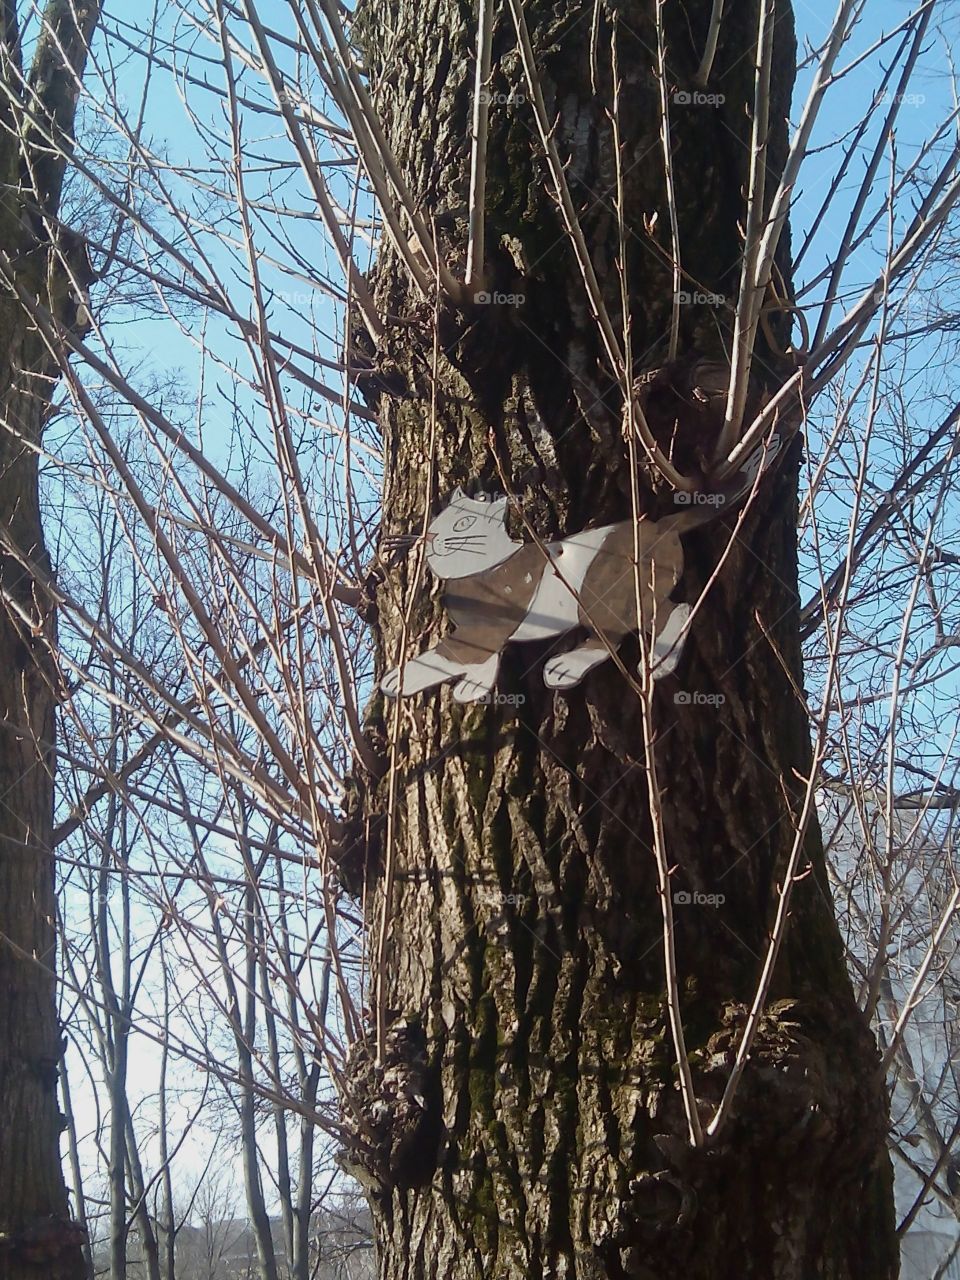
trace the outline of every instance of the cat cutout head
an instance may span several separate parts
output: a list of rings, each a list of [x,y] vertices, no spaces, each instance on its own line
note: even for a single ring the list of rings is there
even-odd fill
[[[458,579],[480,573],[506,560],[520,546],[507,535],[505,524],[508,499],[504,496],[493,498],[483,494],[471,499],[459,487],[453,491],[447,506],[436,516],[428,527],[426,559],[430,570],[441,580]]]

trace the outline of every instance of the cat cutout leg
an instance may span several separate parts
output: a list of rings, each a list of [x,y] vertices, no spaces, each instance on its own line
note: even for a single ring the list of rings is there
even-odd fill
[[[577,685],[589,671],[607,659],[610,655],[607,647],[598,639],[591,639],[571,651],[553,656],[544,664],[543,679],[547,688],[561,690],[569,689]]]
[[[691,612],[688,603],[674,605],[664,625],[654,640],[652,652],[652,675],[654,680],[659,680],[673,673],[679,660],[685,637],[682,633]]]
[[[411,695],[433,687],[465,673],[464,664],[447,659],[432,648],[417,657],[405,663],[402,669],[398,666],[385,674],[380,683],[381,690],[390,697]]]
[[[464,677],[453,687],[453,699],[460,703],[469,703],[483,700],[489,696],[496,682],[499,668],[500,654],[494,654],[482,663],[474,664],[460,670]]]

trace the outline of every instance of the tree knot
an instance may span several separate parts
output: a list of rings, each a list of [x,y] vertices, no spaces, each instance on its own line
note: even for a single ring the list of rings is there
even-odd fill
[[[380,1055],[376,1057],[370,1039],[357,1040],[350,1050],[344,1073],[343,1147],[338,1162],[370,1190],[417,1185],[431,1175],[435,1162],[439,1124],[438,1090],[427,1057],[424,1032],[419,1019],[398,1018],[386,1031]]]

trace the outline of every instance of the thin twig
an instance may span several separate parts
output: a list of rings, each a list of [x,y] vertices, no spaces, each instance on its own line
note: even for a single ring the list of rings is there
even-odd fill
[[[753,116],[750,151],[746,225],[732,347],[730,377],[724,422],[716,447],[716,456],[723,458],[732,445],[742,422],[748,391],[753,350],[765,286],[757,284],[756,277],[763,220],[769,126],[770,87],[775,19],[775,0],[761,0],[756,52]]]
[[[724,6],[724,0],[713,0],[708,32],[703,55],[700,65],[694,77],[694,84],[703,87],[707,86],[712,69],[718,45],[718,41]]]
[[[471,143],[471,172],[469,206],[469,227],[465,285],[469,294],[483,287],[484,259],[486,168],[489,118],[491,62],[494,0],[479,0],[478,41],[475,75]]]
[[[644,746],[645,774],[661,911],[665,980],[668,1014],[678,1071],[681,1096],[691,1145],[701,1147],[704,1141],[689,1057],[685,1041],[677,966],[670,873],[664,829],[662,802],[656,763],[656,735],[653,719],[654,677],[652,667],[653,645],[657,627],[655,580],[650,584],[654,602],[654,617],[644,618],[642,568],[646,561],[641,548],[642,524],[638,486],[637,434],[633,422],[634,396],[627,399],[628,441],[634,548],[633,569],[636,614],[642,651],[640,704]],[[619,269],[624,330],[623,341],[628,367],[631,361],[631,337],[627,259],[627,244],[621,139],[619,123],[620,82],[617,30],[615,23],[611,35],[611,54],[613,85],[612,121],[617,190],[616,208],[619,239]],[[663,118],[666,122],[665,88],[661,78]],[[663,73],[663,41],[659,45],[661,77]],[[661,16],[661,3],[657,2],[658,32]]]
[[[671,238],[672,268],[672,296],[670,329],[667,360],[671,362],[676,359],[679,345],[680,289],[682,274],[679,230],[673,171],[664,33],[663,12],[665,0],[657,0],[656,13],[657,41],[657,71],[660,100],[660,133],[664,164],[664,171]],[[625,298],[624,307],[629,304]]]
[[[886,1071],[896,1051],[910,1017],[921,998],[920,991],[936,956],[950,923],[960,906],[960,884],[954,889],[921,964],[918,969],[892,1034],[891,1039],[883,1056],[882,1067]]]

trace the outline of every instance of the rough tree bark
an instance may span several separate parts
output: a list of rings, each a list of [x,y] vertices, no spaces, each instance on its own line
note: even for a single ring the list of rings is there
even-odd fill
[[[8,607],[0,609],[0,964],[0,1276],[14,1280],[83,1276],[82,1231],[71,1222],[60,1160],[61,1117],[57,1097],[58,1066],[62,1051],[55,999],[54,864],[52,853],[55,682],[42,636],[52,634],[56,622],[19,556],[48,569],[41,526],[36,452],[56,382],[55,367],[36,329],[28,323],[15,291],[17,287],[40,299],[64,324],[76,324],[80,291],[91,281],[83,243],[57,222],[85,52],[99,18],[99,4],[92,0],[49,0],[30,68],[24,72],[18,14],[14,0],[5,0],[0,11],[0,263],[0,518],[4,539],[0,561],[0,587]]]
[[[384,1280],[556,1277],[661,1280],[878,1280],[897,1274],[884,1087],[872,1038],[854,1006],[827,887],[820,834],[812,823],[771,997],[730,1125],[707,1152],[688,1147],[666,1012],[661,928],[638,702],[609,662],[570,694],[553,696],[541,684],[542,648],[508,649],[499,686],[523,703],[459,707],[445,689],[401,704],[392,875],[385,877],[387,780],[357,786],[356,815],[367,834],[370,922],[376,928],[386,884],[392,889],[387,1001],[391,1022],[382,1061],[354,1061],[354,1095]],[[378,399],[386,454],[385,531],[408,532],[457,484],[502,490],[501,467],[542,539],[630,517],[630,478],[620,393],[608,370],[540,152],[508,7],[496,18],[488,200],[488,287],[523,302],[440,311],[434,490],[427,492],[433,316],[388,250],[377,267],[377,297],[389,328],[377,362],[406,393]],[[674,889],[725,895],[722,906],[677,906],[675,931],[685,1027],[705,1121],[721,1095],[757,979],[811,751],[798,636],[796,508],[799,441],[762,491],[695,623],[677,673],[656,688],[657,758]],[[575,6],[528,0],[525,9],[556,139],[614,327],[620,326],[610,41],[617,23],[633,348],[652,426],[688,475],[703,465],[720,427],[709,384],[725,361],[732,327],[716,305],[683,306],[678,360],[665,361],[673,289],[659,124],[653,0]],[[469,116],[477,22],[471,6],[441,0],[363,0],[355,26],[388,136],[461,278],[466,240]],[[680,249],[689,289],[736,298],[759,4],[727,5],[709,89],[721,103],[671,102]],[[665,5],[670,88],[691,92],[712,5]],[[783,163],[795,58],[792,15],[778,3],[767,196]],[[733,531],[730,519],[686,537],[681,598],[696,599]],[[391,571],[377,602],[382,662],[394,664],[411,563]],[[437,592],[422,586],[415,602],[413,636],[441,626]],[[769,348],[761,351],[753,403],[785,373]],[[374,699],[369,730],[386,753],[393,707]],[[723,694],[722,708],[676,704],[678,690]],[[656,515],[676,508],[643,477],[645,510]],[[789,281],[788,244],[779,265]]]

